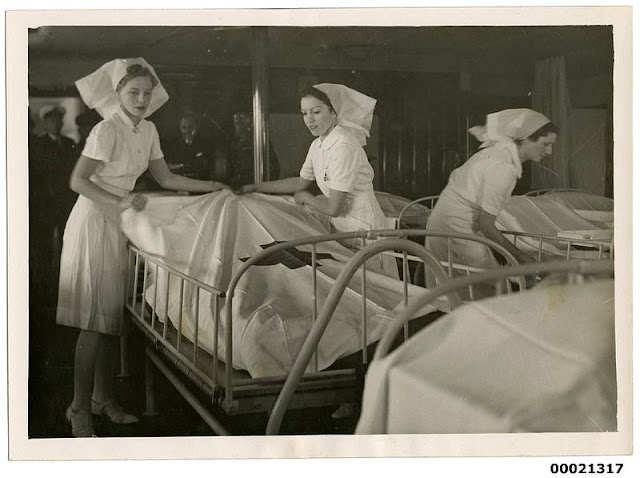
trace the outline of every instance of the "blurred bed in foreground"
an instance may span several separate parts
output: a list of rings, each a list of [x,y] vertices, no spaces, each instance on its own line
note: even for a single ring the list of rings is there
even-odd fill
[[[547,269],[579,271],[580,275],[567,283],[553,275],[531,290],[464,304],[421,331],[394,351],[386,355],[386,347],[380,347],[367,373],[362,412],[357,430],[361,434],[536,432],[599,432],[616,430],[616,365],[615,361],[613,265],[611,261],[547,263]],[[394,332],[390,327],[381,344]],[[515,268],[505,268],[501,273],[510,274]],[[535,266],[517,266],[524,270]]]

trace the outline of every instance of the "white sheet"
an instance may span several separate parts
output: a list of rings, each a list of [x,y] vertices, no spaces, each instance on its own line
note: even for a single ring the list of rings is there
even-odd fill
[[[557,192],[550,192],[543,195],[546,199],[551,199],[571,209],[578,210],[585,210],[613,212],[614,208],[614,201],[613,199],[588,193],[569,191],[561,191]]]
[[[549,192],[543,196],[554,201],[570,209],[599,227],[604,228],[613,229],[614,217],[613,218],[614,208],[614,200],[609,198],[588,193],[576,192]]]
[[[147,207],[142,213],[127,212],[123,217],[123,229],[131,241],[141,249],[157,256],[169,265],[203,282],[225,291],[232,276],[243,263],[242,259],[251,256],[270,243],[329,233],[328,229],[309,211],[296,206],[290,197],[279,197],[260,194],[237,195],[225,191],[197,197],[150,197]],[[253,267],[238,284],[233,304],[233,366],[247,371],[254,377],[281,375],[289,370],[312,324],[312,270],[309,264],[311,247],[298,247],[298,258],[287,256],[290,267],[277,263]],[[357,274],[341,301],[320,344],[318,351],[319,369],[325,369],[339,358],[361,349],[361,275]],[[373,259],[368,263],[368,344],[380,337],[390,317],[390,311],[402,302],[402,282],[385,277]],[[319,311],[343,265],[354,253],[336,242],[319,245],[318,291]],[[213,318],[211,296],[205,292],[200,299],[199,343],[202,348],[213,352]],[[183,308],[183,334],[192,339],[195,331],[195,294],[187,286]],[[172,280],[168,315],[177,328],[179,312],[179,283]],[[221,324],[219,337],[218,356],[224,360],[224,341],[225,323]],[[148,279],[148,301],[153,302],[155,276]],[[164,291],[165,276],[158,277],[158,291]],[[160,316],[164,314],[163,301],[156,307]],[[416,293],[419,288],[410,287],[410,293]]]
[[[600,280],[582,285],[541,285],[527,292],[465,304],[423,330],[384,359],[372,363],[366,377],[362,414],[356,432],[360,434],[534,432],[567,432],[612,431],[616,430],[616,402],[613,280]]]

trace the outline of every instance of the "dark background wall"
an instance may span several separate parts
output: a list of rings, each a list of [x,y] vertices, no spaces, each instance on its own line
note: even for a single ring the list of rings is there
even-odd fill
[[[535,61],[550,56],[565,56],[572,106],[578,108],[601,109],[605,129],[591,160],[602,164],[604,194],[613,194],[612,109],[613,38],[611,26],[555,26],[539,27],[260,27],[266,32],[269,73],[269,103],[271,139],[284,173],[291,174],[302,162],[311,139],[298,116],[299,107],[298,90],[316,81],[344,83],[378,100],[374,129],[367,151],[376,170],[376,188],[411,198],[440,193],[450,172],[478,147],[466,133],[467,128],[483,122],[486,113],[510,107],[529,107]],[[30,36],[29,84],[31,97],[77,97],[73,82],[114,57],[142,56],[155,66],[172,99],[151,118],[166,141],[177,135],[177,115],[186,108],[205,114],[204,131],[223,145],[233,138],[233,114],[252,111],[252,87],[251,66],[255,27],[43,27],[33,30]],[[529,172],[526,167],[523,177],[515,193],[529,190]],[[589,173],[576,167],[574,177]]]

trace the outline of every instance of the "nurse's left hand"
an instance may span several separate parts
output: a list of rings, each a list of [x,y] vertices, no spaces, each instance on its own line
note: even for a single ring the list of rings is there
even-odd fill
[[[303,206],[308,203],[309,199],[313,198],[312,194],[305,190],[301,191],[299,191],[294,194],[294,200],[297,205]]]

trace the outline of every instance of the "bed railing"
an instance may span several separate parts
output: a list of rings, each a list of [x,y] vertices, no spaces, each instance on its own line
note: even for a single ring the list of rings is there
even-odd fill
[[[591,239],[573,239],[554,236],[543,235],[513,231],[500,231],[503,235],[507,236],[516,247],[519,247],[519,243],[526,239],[530,245],[536,244],[536,257],[539,263],[544,259],[545,246],[552,246],[559,250],[564,250],[564,256],[565,260],[584,259],[584,250],[593,253],[592,259],[598,259],[613,258],[613,239],[609,240]]]
[[[546,189],[539,189],[530,191],[522,195],[525,196],[534,196],[534,197],[543,195],[544,194],[551,192],[583,192],[579,189],[571,188],[550,188]]]

